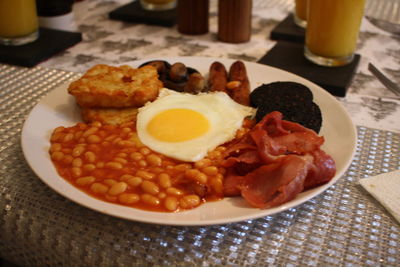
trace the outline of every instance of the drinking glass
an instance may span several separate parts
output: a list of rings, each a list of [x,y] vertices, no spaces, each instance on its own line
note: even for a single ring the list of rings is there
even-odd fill
[[[38,28],[38,18],[36,8],[36,4],[35,0],[0,0],[0,44],[4,45],[13,46],[26,44],[34,41],[39,37]]]
[[[295,0],[294,20],[297,25],[301,27],[305,28],[307,24],[307,0]]]
[[[143,8],[143,9],[156,11],[167,10],[175,8],[176,6],[177,1],[175,0],[140,0],[141,5]]]
[[[365,0],[308,0],[308,9],[305,48],[305,55],[307,59],[317,64],[325,66],[340,66],[348,64],[353,60],[360,26],[364,11]]]

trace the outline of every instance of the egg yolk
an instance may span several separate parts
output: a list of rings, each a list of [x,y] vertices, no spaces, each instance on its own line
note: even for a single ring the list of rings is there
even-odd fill
[[[147,126],[147,130],[150,135],[158,140],[166,142],[181,142],[190,140],[201,136],[209,130],[210,126],[209,122],[204,115],[200,113],[193,110],[187,109],[169,109],[161,112],[154,116]]]

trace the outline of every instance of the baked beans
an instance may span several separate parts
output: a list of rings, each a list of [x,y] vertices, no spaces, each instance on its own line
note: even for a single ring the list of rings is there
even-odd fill
[[[173,212],[195,208],[204,202],[223,198],[223,175],[226,171],[220,165],[225,147],[221,146],[209,152],[207,157],[194,163],[184,162],[167,157],[150,149],[142,144],[137,136],[135,125],[129,124],[120,126],[102,125],[99,121],[91,124],[79,123],[71,128],[59,127],[54,130],[50,139],[51,145],[49,150],[50,156],[58,172],[62,177],[81,190],[99,199],[118,204],[142,209],[156,211]]]

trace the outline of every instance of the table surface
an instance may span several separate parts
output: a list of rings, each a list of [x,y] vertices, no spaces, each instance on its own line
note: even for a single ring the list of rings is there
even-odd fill
[[[101,214],[78,205],[60,196],[44,184],[30,169],[23,156],[20,143],[22,125],[32,108],[48,93],[59,85],[76,79],[80,73],[97,63],[116,65],[129,64],[138,59],[170,56],[198,56],[231,58],[256,62],[276,43],[269,39],[269,32],[294,8],[290,0],[253,1],[252,41],[242,44],[229,44],[216,41],[217,21],[216,2],[211,0],[210,31],[206,34],[197,36],[181,35],[174,26],[169,28],[109,20],[107,13],[130,1],[124,0],[85,0],[74,4],[75,24],[83,34],[82,42],[33,68],[25,68],[0,64],[0,92],[1,98],[0,131],[0,256],[19,265],[40,266],[132,266],[141,265],[217,266],[221,265],[320,266],[400,266],[400,227],[393,217],[359,185],[358,179],[400,169],[400,100],[377,81],[367,69],[369,61],[379,67],[394,80],[400,81],[400,36],[383,31],[364,19],[356,52],[362,55],[359,67],[346,97],[338,99],[348,111],[357,127],[358,139],[356,154],[348,170],[339,181],[323,193],[299,206],[274,215],[232,224],[198,227],[161,226],[128,221]],[[372,12],[376,5],[372,0],[367,2],[366,14],[379,18],[383,15]],[[393,5],[399,7],[399,2],[386,0]],[[390,19],[397,23],[398,16]]]

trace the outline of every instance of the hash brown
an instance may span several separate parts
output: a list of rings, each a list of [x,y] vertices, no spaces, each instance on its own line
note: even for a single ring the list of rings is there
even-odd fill
[[[138,108],[89,108],[81,107],[81,114],[82,118],[85,123],[90,123],[98,121],[104,124],[119,125],[130,123],[135,123],[138,111]]]
[[[163,86],[163,83],[159,80],[157,70],[152,66],[146,66],[136,69],[126,65],[116,67],[103,64],[98,64],[89,69],[81,78],[71,83],[67,91],[75,97],[79,106],[84,107],[100,107],[107,108],[136,107],[143,106],[146,102],[155,100],[158,95],[159,91]]]

